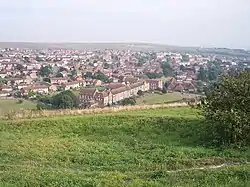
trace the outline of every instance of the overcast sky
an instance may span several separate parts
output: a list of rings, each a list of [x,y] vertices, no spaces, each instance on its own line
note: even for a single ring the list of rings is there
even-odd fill
[[[8,0],[6,1],[2,0],[0,7],[0,41],[64,42],[142,42],[159,43],[173,45],[191,46],[249,48],[250,50],[250,0]]]

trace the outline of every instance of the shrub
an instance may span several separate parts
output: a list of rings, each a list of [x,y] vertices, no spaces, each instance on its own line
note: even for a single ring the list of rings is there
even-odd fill
[[[139,90],[137,94],[139,96],[143,96],[144,94],[145,93],[141,90]]]
[[[250,73],[246,72],[243,72],[239,74],[232,77],[230,76],[224,76],[219,82],[215,84],[209,89],[210,91],[206,92],[206,97],[202,101],[201,105],[203,113],[208,123],[207,133],[210,135],[210,140],[217,145],[222,145],[226,146],[230,145],[243,146],[250,143]]]
[[[131,97],[130,98],[126,98],[121,101],[121,103],[123,106],[130,105],[135,105],[136,103],[136,102],[135,98]]]

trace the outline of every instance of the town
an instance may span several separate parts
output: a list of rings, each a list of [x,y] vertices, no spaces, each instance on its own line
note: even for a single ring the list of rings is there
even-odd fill
[[[209,54],[201,54],[181,53],[166,51],[157,52],[155,51],[141,51],[106,49],[102,50],[45,49],[40,50],[30,49],[8,48],[0,49],[0,96],[2,99],[7,98],[17,98],[34,99],[38,95],[54,95],[64,91],[71,90],[77,93],[78,101],[77,106],[89,106],[104,107],[119,104],[125,99],[142,95],[147,92],[150,93],[157,91],[164,93],[178,92],[192,94],[203,94],[206,90],[208,83],[215,82],[222,73],[228,74],[243,68],[248,68],[250,60],[249,56],[243,57]]]

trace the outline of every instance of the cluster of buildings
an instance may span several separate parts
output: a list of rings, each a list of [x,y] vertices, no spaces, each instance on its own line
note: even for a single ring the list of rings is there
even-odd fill
[[[98,103],[99,106],[105,106],[112,105],[118,103],[124,99],[127,98],[139,95],[139,91],[143,92],[152,91],[158,89],[162,90],[164,85],[163,86],[163,81],[160,79],[155,79],[153,80],[146,80],[130,81],[118,83],[114,83],[104,84],[102,88],[101,89],[95,88],[86,88],[82,89],[79,95],[80,102],[83,103],[88,103],[90,102],[94,103]]]
[[[0,49],[0,97],[4,97],[17,94],[23,96],[27,96],[30,92],[34,93],[47,94],[57,92],[64,90],[77,89],[81,90],[79,95],[81,102],[95,101],[104,105],[115,103],[123,99],[137,94],[138,90],[145,91],[165,88],[169,91],[174,91],[197,92],[197,78],[200,68],[207,68],[209,62],[219,59],[221,68],[226,71],[233,67],[241,65],[248,66],[249,58],[228,57],[219,57],[215,55],[193,54],[165,52],[141,52],[128,50],[123,51],[108,49],[103,51],[54,49],[34,50],[36,49],[15,49],[7,48],[5,49]],[[172,78],[170,82],[164,82],[164,70],[162,66],[167,61],[170,65]],[[150,79],[147,74],[156,74],[160,79]]]

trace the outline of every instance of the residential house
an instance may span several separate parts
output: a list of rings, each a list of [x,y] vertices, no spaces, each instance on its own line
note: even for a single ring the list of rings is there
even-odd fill
[[[62,84],[65,90],[76,89],[76,88],[80,88],[80,82],[76,81],[72,82],[69,82]]]
[[[163,89],[163,81],[160,79],[150,79],[145,81],[149,84],[149,90],[152,90]]]
[[[51,82],[51,84],[55,84],[59,85],[64,84],[68,82],[68,79],[67,78],[63,78],[59,77],[60,78],[50,78]]]
[[[55,85],[50,85],[49,87],[49,91],[52,92],[56,92],[57,90],[57,86]]]
[[[0,97],[8,97],[10,94],[8,91],[0,91]]]
[[[10,78],[9,80],[8,78],[8,83],[9,85],[13,84],[17,84],[18,85],[24,82],[24,79],[20,78]]]
[[[29,86],[29,85],[25,83],[22,83],[20,84],[16,87],[20,90],[23,88],[25,88]]]
[[[33,86],[29,86],[21,89],[23,95],[28,95],[29,91],[32,91],[36,93],[44,94],[48,94],[49,92],[49,86],[45,85],[31,85]]]
[[[111,90],[112,96],[112,103],[116,103],[126,98],[127,98],[131,97],[130,88],[129,86],[123,85],[125,86],[121,87]]]
[[[0,90],[3,91],[9,92],[13,91],[13,88],[11,86],[5,85],[0,85]]]
[[[8,75],[7,72],[3,71],[1,71],[0,74],[0,78],[4,78]]]
[[[103,91],[99,91],[95,88],[83,88],[80,93],[79,95],[79,99],[82,104],[85,103],[93,102],[93,101],[99,104],[99,106],[107,106],[108,104],[112,104],[112,94],[111,96],[110,92]]]
[[[150,88],[150,87],[149,83],[145,81],[140,81],[142,82],[133,83],[135,84],[130,84],[129,86],[131,90],[130,89],[130,93],[132,96],[136,96],[137,95],[139,90],[140,90],[144,92],[149,90]]]
[[[101,86],[102,85],[102,81],[95,79],[86,79],[85,82],[86,82],[86,86]]]

